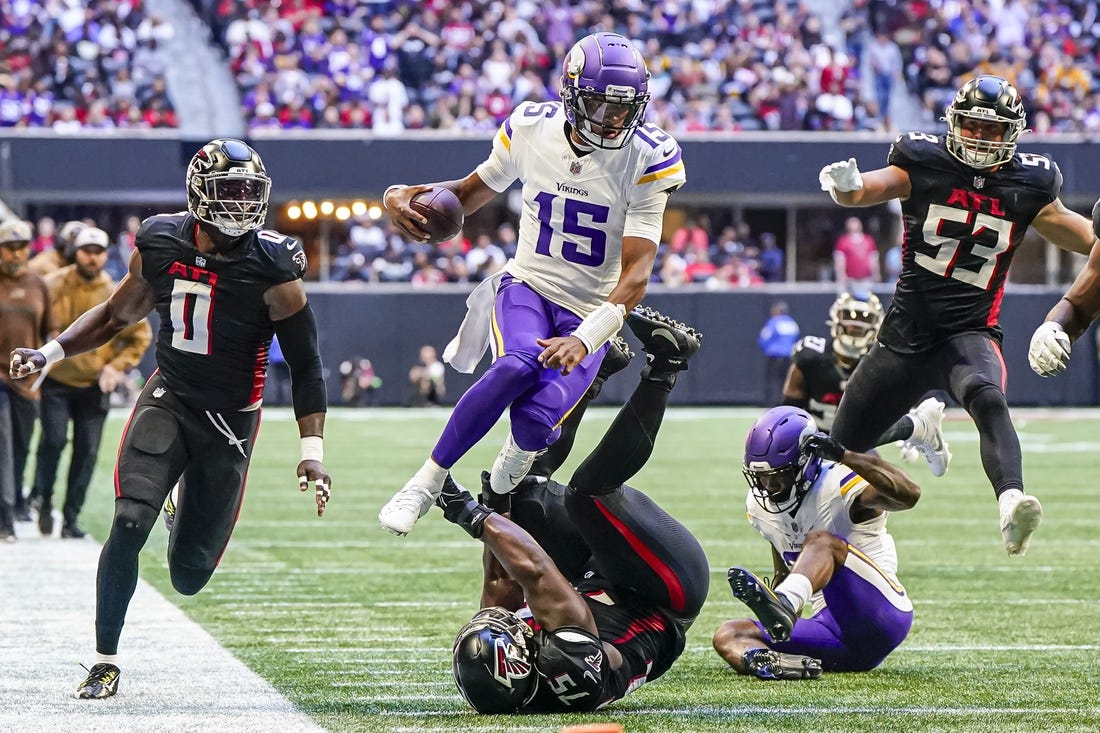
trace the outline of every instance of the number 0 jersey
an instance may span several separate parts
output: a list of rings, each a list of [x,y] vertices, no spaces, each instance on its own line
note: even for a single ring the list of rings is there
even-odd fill
[[[238,410],[258,402],[263,392],[269,348],[274,328],[263,296],[270,287],[301,278],[306,267],[306,257],[298,240],[268,229],[248,234],[240,245],[226,255],[202,254],[194,245],[198,222],[188,212],[150,217],[143,222],[136,236],[136,246],[142,257],[142,274],[152,287],[160,323],[156,351],[158,368],[170,390],[188,405],[199,409]]]
[[[902,268],[894,298],[877,339],[896,352],[913,353],[926,350],[954,334],[967,331],[985,331],[1000,341],[999,314],[1009,265],[1030,224],[1042,209],[1059,197],[1063,179],[1055,163],[1042,155],[1021,152],[994,172],[971,169],[958,161],[947,151],[943,137],[916,132],[900,135],[891,146],[887,162],[908,172],[911,184],[911,195],[902,202],[904,229]]]
[[[504,268],[549,300],[585,317],[611,293],[620,276],[623,236],[637,236],[659,243],[666,196],[686,181],[680,147],[672,137],[653,124],[642,125],[622,150],[594,150],[579,157],[567,139],[565,116],[560,102],[522,103],[500,127],[490,157],[476,169],[483,183],[501,193],[518,178],[522,183],[523,200],[517,254]]]

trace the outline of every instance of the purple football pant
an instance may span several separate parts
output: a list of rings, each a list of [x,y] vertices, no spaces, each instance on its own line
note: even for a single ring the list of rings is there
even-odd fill
[[[867,557],[849,545],[849,553],[843,568],[837,572],[823,590],[827,608],[811,617],[797,619],[789,641],[769,643],[769,647],[780,652],[819,658],[825,671],[867,671],[877,666],[906,638],[912,623],[913,613],[911,601],[898,583],[890,579]]]
[[[486,372],[458,401],[432,453],[432,459],[441,467],[450,468],[489,431],[509,405],[512,437],[521,449],[531,451],[543,450],[560,436],[560,423],[581,399],[593,381],[609,345],[605,345],[587,357],[565,377],[556,369],[544,368],[536,359],[543,349],[535,340],[571,334],[582,320],[580,316],[542,297],[526,284],[506,275],[501,282],[496,297],[492,322],[492,346],[496,359]]]

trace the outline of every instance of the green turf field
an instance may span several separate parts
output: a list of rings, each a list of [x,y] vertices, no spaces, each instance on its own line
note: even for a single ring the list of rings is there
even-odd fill
[[[900,575],[916,605],[914,628],[905,644],[872,673],[828,675],[819,681],[769,683],[734,675],[710,649],[710,635],[723,618],[746,615],[723,581],[731,563],[771,573],[769,549],[744,520],[745,483],[738,464],[752,412],[728,410],[671,410],[650,463],[631,483],[646,491],[697,534],[708,554],[713,571],[710,601],[689,634],[686,654],[664,677],[601,713],[582,716],[481,717],[466,708],[451,683],[448,651],[456,630],[477,609],[480,546],[432,510],[404,540],[386,534],[376,524],[377,510],[422,462],[445,420],[446,411],[384,410],[332,411],[327,427],[326,464],[334,477],[333,498],[323,521],[314,517],[312,496],[297,493],[297,432],[288,410],[266,410],[240,523],[221,566],[205,591],[188,599],[172,592],[164,565],[166,534],[158,525],[143,555],[143,576],[326,728],[339,731],[556,731],[563,725],[613,719],[632,731],[1100,731],[1100,600],[1100,574],[1093,556],[1098,550],[1100,417],[1063,412],[1048,416],[1018,411],[1028,485],[1042,499],[1047,516],[1026,559],[1008,559],[1001,548],[994,498],[980,467],[975,430],[958,408],[950,410],[946,430],[955,457],[947,477],[934,480],[922,463],[912,469],[925,491],[916,509],[890,519],[900,558]],[[105,538],[110,509],[109,479],[123,413],[114,413],[84,519],[97,538]],[[502,424],[456,468],[455,475],[468,485],[491,461],[507,430]],[[614,413],[602,408],[589,413],[564,477],[598,439]]]

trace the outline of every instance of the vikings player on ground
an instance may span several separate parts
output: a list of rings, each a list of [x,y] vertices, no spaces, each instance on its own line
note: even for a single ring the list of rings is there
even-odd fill
[[[482,474],[482,499],[494,508],[479,503],[448,476],[437,502],[447,518],[484,543],[482,608],[458,633],[453,648],[453,675],[459,691],[471,706],[483,713],[594,710],[621,698],[663,675],[683,653],[686,635],[708,594],[709,566],[702,548],[689,531],[642,492],[623,483],[643,467],[651,453],[680,367],[701,345],[695,330],[650,310],[632,313],[627,321],[649,357],[636,388],[594,451],[582,462],[566,486],[549,478],[565,459],[591,391],[563,423],[563,438],[552,446],[512,494],[502,495],[491,490],[488,472]]]
[[[854,159],[827,165],[820,173],[821,186],[842,206],[867,206],[901,198],[905,229],[901,274],[876,344],[852,374],[836,415],[831,435],[856,452],[871,449],[883,431],[929,390],[944,389],[965,408],[979,430],[982,464],[998,499],[1003,546],[1010,556],[1023,555],[1043,516],[1039,500],[1024,492],[1021,448],[1005,399],[1006,371],[1000,346],[1003,335],[998,321],[1009,265],[1029,226],[1061,249],[1086,254],[1097,240],[1087,219],[1067,209],[1059,199],[1062,177],[1056,164],[1044,155],[1017,152],[1017,139],[1026,126],[1024,106],[1017,89],[1000,77],[982,75],[966,82],[946,110],[947,135],[911,132],[900,135],[889,149],[888,166],[861,175]]]
[[[306,257],[298,240],[264,228],[271,183],[258,153],[238,139],[216,139],[203,146],[192,158],[186,174],[188,212],[146,218],[138,231],[129,270],[106,302],[91,309],[40,350],[16,349],[11,356],[10,373],[18,378],[40,371],[66,357],[94,349],[156,308],[160,322],[156,348],[158,371],[147,380],[123,434],[116,466],[114,519],[100,557],[97,579],[96,661],[76,692],[79,698],[100,699],[116,694],[120,673],[118,645],[127,609],[138,579],[138,556],[174,483],[180,486],[166,555],[172,584],[184,596],[199,592],[212,576],[230,539],[243,499],[246,475],[258,431],[269,344],[276,333],[292,375],[294,411],[301,439],[301,460],[296,469],[301,491],[314,484],[317,515],[324,514],[332,482],[322,462],[326,393],[314,319],[301,278],[306,268]]]
[[[510,408],[511,432],[490,472],[493,491],[506,494],[526,475],[536,457],[559,437],[559,423],[590,386],[611,340],[621,328],[626,314],[642,300],[651,273],[668,195],[685,183],[685,174],[679,146],[667,133],[644,121],[649,76],[644,59],[628,39],[613,33],[595,33],[580,40],[568,53],[562,68],[562,102],[522,103],[501,126],[488,159],[462,180],[434,184],[452,189],[470,214],[520,179],[523,199],[518,250],[500,275],[484,282],[470,297],[467,317],[443,358],[461,371],[471,372],[491,344],[494,364],[460,399],[428,460],[378,514],[381,526],[404,536],[437,496],[450,467],[487,433],[506,408]],[[391,186],[383,198],[394,222],[416,240],[426,240],[422,217],[410,209],[410,200],[426,186]]]
[[[753,425],[747,437],[743,468],[751,489],[746,500],[749,522],[771,543],[775,574],[770,584],[742,567],[729,568],[728,578],[734,597],[748,605],[758,619],[735,619],[724,622],[712,637],[715,650],[738,672],[764,679],[813,679],[825,671],[867,671],[877,666],[908,636],[914,607],[897,577],[898,561],[894,542],[886,527],[888,513],[914,507],[921,489],[902,471],[874,455],[851,452],[818,429],[811,415],[800,409],[783,405],[765,412]],[[801,619],[800,612],[807,603],[812,604],[813,616]]]

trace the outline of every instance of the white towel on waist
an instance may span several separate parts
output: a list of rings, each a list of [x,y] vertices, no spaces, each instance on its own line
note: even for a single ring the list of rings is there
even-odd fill
[[[467,313],[455,336],[448,344],[444,350],[442,358],[459,372],[472,374],[490,343],[491,335],[491,319],[496,294],[500,281],[506,273],[502,270],[483,281],[471,292],[466,301]]]

